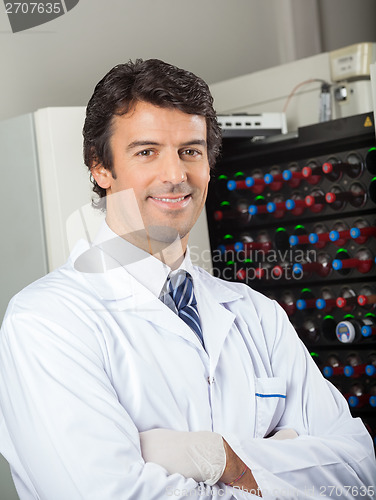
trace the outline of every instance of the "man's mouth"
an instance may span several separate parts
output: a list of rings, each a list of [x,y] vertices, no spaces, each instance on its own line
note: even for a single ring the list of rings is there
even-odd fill
[[[182,201],[190,195],[186,195],[177,198],[173,198],[157,197],[152,197],[153,199],[164,202],[178,203],[178,202]]]
[[[174,210],[172,209],[178,210],[182,209],[189,205],[192,197],[191,193],[186,195],[174,196],[150,196],[149,198],[155,205],[161,207],[159,208],[165,209]]]

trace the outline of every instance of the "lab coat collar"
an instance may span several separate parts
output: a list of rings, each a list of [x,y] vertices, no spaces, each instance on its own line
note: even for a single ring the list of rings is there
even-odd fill
[[[122,267],[142,285],[152,292],[155,296],[159,297],[164,284],[171,269],[159,259],[132,244],[112,231],[104,220],[94,240],[94,246],[99,247],[107,257],[112,259],[112,261],[117,263],[116,268]]]
[[[171,271],[170,267],[165,264],[158,259],[119,236],[110,229],[104,221],[92,245],[82,240],[73,251],[70,257],[70,261],[75,270],[83,274],[96,290],[98,295],[105,300],[118,300],[131,296],[135,285],[133,278],[141,285],[141,289],[147,288],[158,299],[168,276]],[[228,288],[222,281],[215,278],[205,271],[192,265],[190,257],[190,251],[188,246],[183,262],[179,268],[192,274],[195,288],[199,279],[207,284],[208,288],[212,289],[217,300],[222,303],[238,299],[241,295]]]
[[[198,267],[194,267],[194,277],[196,278],[199,287],[198,290],[203,287],[208,290],[210,290],[210,294],[214,297],[217,302],[223,304],[227,303],[243,298],[243,294],[240,293],[239,290],[235,291],[228,282],[222,280],[213,276],[203,269]]]
[[[197,348],[202,349],[201,343],[184,322],[159,299],[160,292],[171,269],[154,257],[131,244],[113,233],[107,226],[102,229],[92,245],[82,241],[73,251],[70,258],[70,263],[89,285],[96,295],[106,302],[106,307],[112,310],[127,311],[133,315],[140,316],[164,329],[179,335],[194,344]],[[234,316],[222,304],[241,298],[242,296],[203,270],[192,265],[188,251],[181,267],[190,272],[193,278],[199,309],[202,313],[202,325],[206,346],[212,361],[217,362],[222,344],[234,320]]]
[[[104,221],[95,239],[92,246],[84,248],[81,254],[75,255],[74,268],[85,275],[88,280],[94,285],[98,280],[102,282],[99,294],[102,299],[115,300],[127,297],[129,290],[133,290],[133,287],[129,288],[130,283],[129,278],[124,276],[123,269],[140,284],[151,292],[154,296],[159,297],[166,281],[167,277],[171,271],[170,267],[157,258],[132,244],[112,231]],[[191,263],[188,251],[179,269],[183,269],[190,272],[193,267]],[[105,276],[97,276],[105,273]],[[111,286],[106,286],[106,282]]]

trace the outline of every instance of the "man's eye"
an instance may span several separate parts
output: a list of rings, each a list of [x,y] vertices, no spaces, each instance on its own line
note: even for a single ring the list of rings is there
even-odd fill
[[[181,154],[189,156],[199,156],[201,154],[198,150],[194,149],[184,149]]]
[[[153,152],[153,151],[149,149],[144,149],[146,150],[143,150],[137,153],[138,156],[149,156],[154,153]]]

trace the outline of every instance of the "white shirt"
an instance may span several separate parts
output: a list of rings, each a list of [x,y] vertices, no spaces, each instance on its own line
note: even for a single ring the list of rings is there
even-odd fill
[[[75,248],[67,264],[26,288],[12,299],[2,326],[0,340],[0,450],[9,462],[21,500],[39,499],[48,500],[148,500],[192,496],[196,498],[251,499],[253,495],[219,484],[210,488],[177,474],[169,475],[158,464],[144,463],[140,451],[139,432],[159,428],[187,431],[210,430],[220,433],[252,471],[265,499],[288,498],[373,498],[376,469],[372,441],[361,420],[351,418],[346,400],[321,374],[278,304],[244,285],[222,281],[193,266],[187,256],[183,266],[193,277],[206,350],[187,325],[157,298],[170,269],[146,253],[140,261],[139,249],[124,262],[122,248],[130,248],[128,244],[105,228],[100,245],[91,248],[83,241]],[[271,432],[283,428],[294,428],[300,437],[282,441],[265,439]]]

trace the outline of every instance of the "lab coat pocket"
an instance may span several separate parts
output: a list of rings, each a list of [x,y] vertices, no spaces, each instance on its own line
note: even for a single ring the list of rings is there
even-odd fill
[[[277,377],[271,378],[255,378],[255,396],[256,416],[255,437],[265,437],[273,431],[277,425],[284,411],[286,398],[286,383],[284,379]]]

